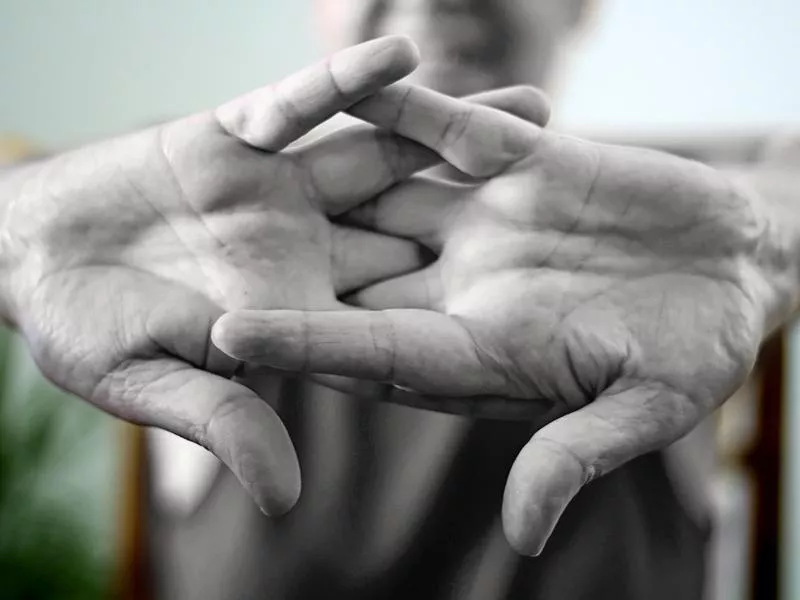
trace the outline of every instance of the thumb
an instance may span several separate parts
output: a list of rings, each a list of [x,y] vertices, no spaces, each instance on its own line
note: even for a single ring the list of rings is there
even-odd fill
[[[216,110],[216,117],[223,128],[231,135],[255,147],[270,151],[280,150],[335,114],[403,77],[415,69],[419,60],[417,49],[409,39],[401,36],[387,36],[341,50],[324,61],[293,74],[277,84],[257,90],[228,102]]]
[[[521,554],[536,555],[540,553],[569,502],[585,484],[640,455],[666,446],[686,433],[700,421],[705,411],[684,394],[662,383],[648,382],[625,383],[620,381],[592,403],[551,423],[536,433],[520,453],[512,467],[505,490],[503,505],[503,526],[510,544]]]
[[[92,400],[116,416],[137,424],[164,429],[202,446],[219,458],[235,475],[264,513],[275,516],[285,513],[296,503],[300,493],[300,472],[297,457],[288,433],[274,410],[246,386],[200,369],[176,359],[165,358],[160,360],[131,361],[108,375],[96,389]]]
[[[150,294],[139,299],[143,304],[141,310],[146,316],[143,335],[157,347],[150,359],[126,360],[108,374],[94,390],[94,401],[119,417],[143,425],[162,428],[206,448],[230,469],[264,513],[275,516],[285,513],[297,502],[301,489],[299,462],[289,434],[274,409],[242,382],[229,378],[236,373],[236,363],[214,348],[209,339],[211,325],[222,311],[203,295],[170,286],[150,289]],[[160,302],[152,307],[152,298],[159,298]]]

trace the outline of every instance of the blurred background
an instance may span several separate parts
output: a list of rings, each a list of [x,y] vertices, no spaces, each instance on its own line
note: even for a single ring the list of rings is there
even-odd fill
[[[316,30],[310,1],[244,0],[234,3],[217,0],[0,0],[0,161],[35,152],[51,152],[205,108],[298,69],[325,52]],[[730,137],[745,147],[750,139],[800,126],[800,77],[798,72],[800,4],[793,0],[602,0],[584,31],[570,68],[557,77],[555,127],[601,138],[644,140],[679,149],[686,139],[704,141]],[[58,392],[41,379],[14,335],[4,331],[0,340],[0,598],[103,598],[123,595],[135,572],[139,512],[141,440],[134,431],[80,402]],[[800,333],[790,328],[766,346],[758,376],[729,403],[718,422],[721,468],[714,488],[718,528],[711,598],[727,599],[800,597],[800,547]]]

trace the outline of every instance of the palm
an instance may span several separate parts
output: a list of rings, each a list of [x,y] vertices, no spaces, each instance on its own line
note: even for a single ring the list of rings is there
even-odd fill
[[[569,139],[558,143],[574,145],[569,157],[573,162],[558,167],[578,174],[565,190],[561,181],[548,185],[544,170],[548,160],[545,139],[536,157],[473,192],[456,216],[445,220],[440,259],[426,276],[441,283],[436,309],[454,316],[470,330],[478,351],[501,373],[505,389],[484,390],[520,398],[546,398],[574,409],[590,402],[611,385],[632,385],[643,381],[678,389],[703,408],[730,395],[749,370],[761,337],[756,309],[745,292],[747,269],[737,248],[750,249],[755,225],[752,208],[711,169],[654,153],[616,148],[594,148]],[[647,181],[633,180],[620,186],[617,172],[648,172]],[[381,292],[377,289],[362,295],[367,300]],[[565,147],[554,148],[562,157]]]
[[[421,177],[392,189],[380,199],[355,211],[350,219],[381,231],[418,239],[441,256],[427,269],[375,285],[357,294],[356,301],[379,311],[301,314],[294,311],[241,312],[224,317],[214,331],[219,344],[236,357],[268,365],[382,380],[428,395],[428,407],[437,407],[437,396],[503,396],[555,404],[562,416],[538,431],[518,457],[509,477],[504,504],[504,525],[513,545],[528,554],[539,551],[569,500],[589,480],[642,453],[663,447],[689,431],[705,414],[734,391],[750,370],[778,294],[767,280],[763,253],[767,232],[761,206],[720,172],[699,164],[648,151],[596,145],[542,131],[534,153],[503,174],[481,185],[463,186]],[[337,350],[324,356],[296,345],[299,330],[311,346],[320,338]],[[450,411],[451,400],[440,405]]]
[[[186,334],[203,350],[214,318],[225,310],[248,307],[281,307],[330,308],[338,306],[335,296],[351,284],[371,276],[351,263],[346,270],[335,268],[336,253],[354,253],[365,249],[392,257],[392,264],[375,265],[373,275],[382,269],[407,268],[414,265],[414,248],[389,238],[332,227],[311,194],[309,166],[303,155],[265,154],[244,146],[223,132],[209,115],[160,127],[127,139],[122,147],[100,145],[62,157],[54,167],[81,176],[88,192],[78,202],[66,192],[55,191],[34,208],[27,222],[43,221],[38,239],[43,241],[40,268],[28,268],[18,298],[27,307],[22,325],[31,340],[52,358],[43,357],[41,368],[59,384],[85,397],[124,362],[163,354],[155,320],[166,310],[175,324],[185,319]],[[86,177],[83,173],[100,161],[98,154],[113,165],[113,183],[103,168]],[[205,303],[201,313],[188,312],[186,302]],[[99,326],[96,319],[109,319],[108,327]],[[69,318],[52,318],[61,309]],[[79,363],[87,367],[79,373],[72,367]],[[124,332],[114,323],[126,323]],[[99,309],[111,303],[108,313]]]

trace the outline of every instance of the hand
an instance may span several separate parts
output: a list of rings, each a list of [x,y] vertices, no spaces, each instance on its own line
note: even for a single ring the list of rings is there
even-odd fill
[[[769,216],[761,199],[713,168],[656,152],[599,145],[541,130],[533,154],[493,180],[469,187],[419,177],[388,191],[380,199],[354,210],[349,219],[380,231],[419,240],[441,255],[429,268],[372,286],[356,295],[359,303],[381,310],[344,312],[236,311],[219,319],[211,336],[222,350],[242,360],[274,367],[385,381],[430,396],[501,396],[552,405],[566,414],[537,432],[519,455],[511,471],[504,498],[503,521],[510,543],[523,554],[539,553],[568,502],[588,482],[642,453],[663,447],[685,434],[742,383],[754,362],[760,342],[786,300],[785,289],[792,263],[776,247]]]
[[[167,429],[207,448],[230,467],[266,513],[279,514],[294,505],[300,491],[299,466],[288,434],[271,407],[243,384],[230,380],[238,364],[216,350],[209,340],[211,326],[224,311],[240,308],[342,309],[336,295],[418,266],[417,244],[330,223],[327,218],[370,198],[440,157],[418,144],[365,126],[350,128],[289,152],[279,150],[336,112],[347,108],[368,113],[421,142],[459,122],[451,105],[425,105],[425,96],[410,95],[400,87],[369,97],[409,72],[417,64],[414,49],[405,38],[386,38],[347,50],[270,88],[255,92],[218,109],[18,169],[2,186],[5,215],[3,259],[6,316],[18,325],[43,373],[61,387],[126,420]],[[441,153],[474,174],[497,171],[520,157],[516,118],[489,108],[475,107],[488,133],[472,127],[451,144],[432,143]],[[513,90],[484,100],[517,105],[532,94]],[[509,141],[517,140],[517,156],[504,155]],[[489,134],[500,146],[473,143]],[[507,140],[501,126],[511,124]]]

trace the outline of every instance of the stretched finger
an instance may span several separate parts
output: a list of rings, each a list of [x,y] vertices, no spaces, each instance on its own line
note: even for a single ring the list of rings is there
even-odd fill
[[[443,159],[465,173],[475,177],[486,177],[496,174],[532,153],[539,138],[540,127],[500,110],[445,95],[426,88],[401,83],[387,87],[350,108],[350,113],[365,121],[413,140],[434,151]]]
[[[224,314],[215,324],[211,334],[214,344],[226,353],[240,360],[290,371],[329,374],[390,383],[422,393],[461,396],[485,394],[503,395],[506,391],[504,374],[492,365],[500,364],[475,344],[475,337],[460,321],[443,314],[422,310],[352,311],[310,311],[282,310],[264,311],[245,310]]]
[[[503,507],[503,525],[510,543],[519,553],[538,556],[567,505],[585,484],[636,457],[647,452],[664,447],[686,433],[702,419],[702,411],[684,395],[662,384],[651,383],[626,386],[619,384],[602,395],[594,402],[551,423],[536,433],[518,456],[511,470],[505,491]]]
[[[409,39],[401,36],[389,36],[370,41],[342,50],[323,61],[286,78],[277,84],[257,90],[226,103],[216,110],[216,118],[228,133],[255,147],[270,151],[280,150],[335,114],[408,74],[417,66],[419,58],[416,48]]]
[[[333,227],[332,240],[332,265],[334,289],[338,295],[420,268],[424,265],[420,247],[412,241],[339,225]]]

